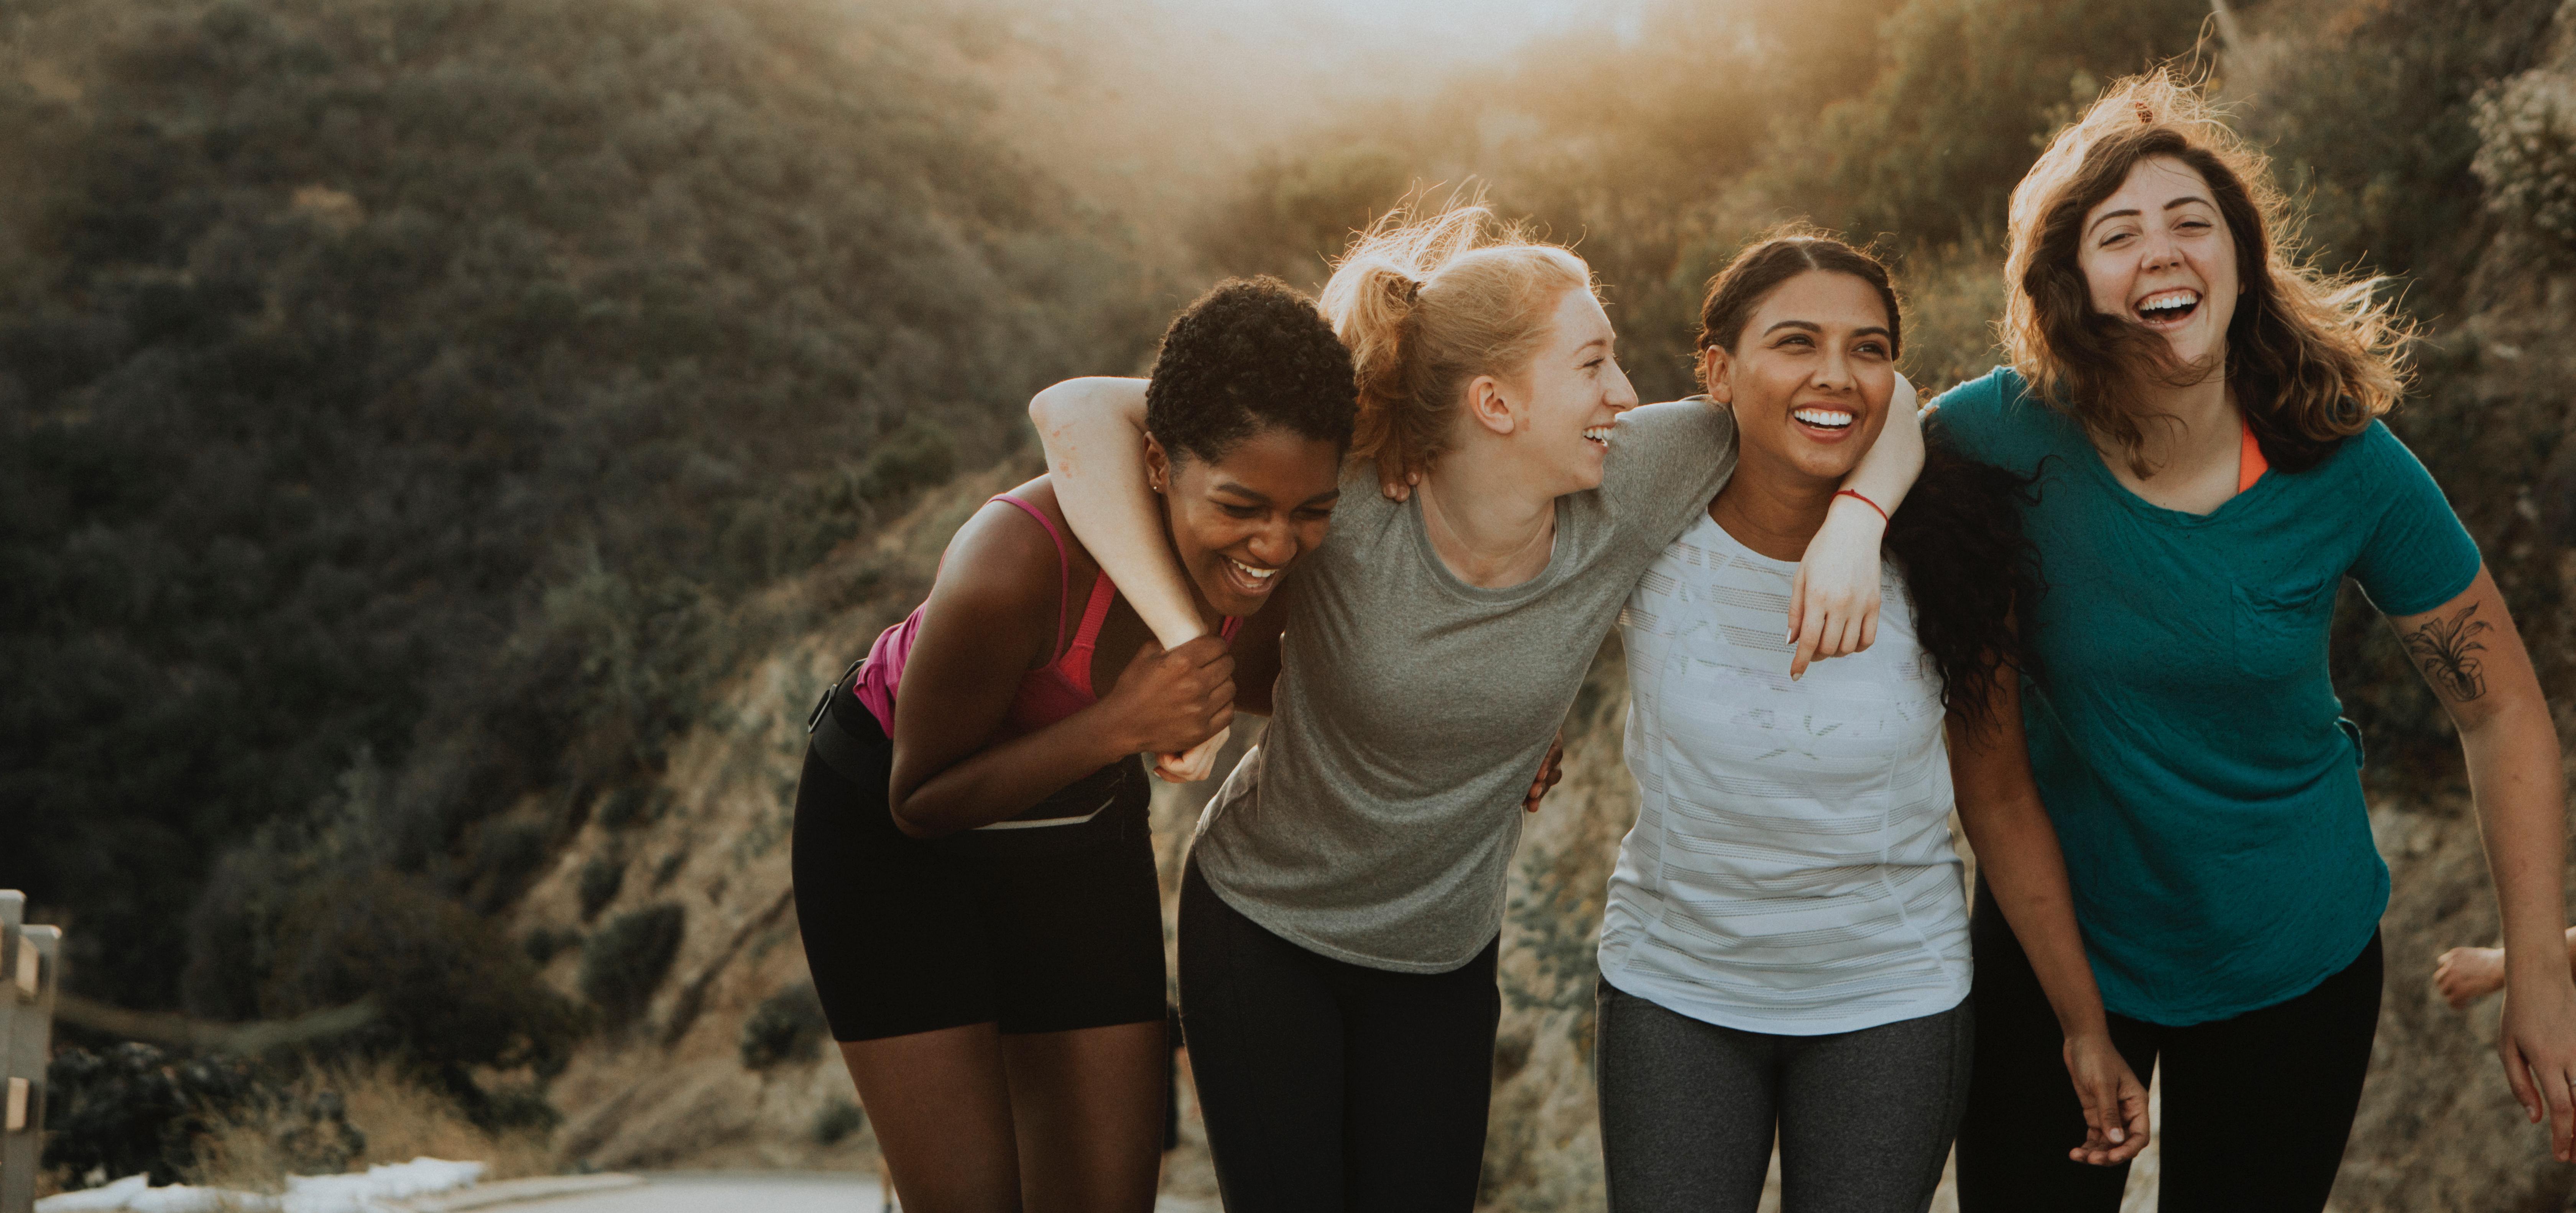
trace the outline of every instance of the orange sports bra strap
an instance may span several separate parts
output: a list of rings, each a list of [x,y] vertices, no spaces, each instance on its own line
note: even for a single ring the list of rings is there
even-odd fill
[[[1059,609],[1056,613],[1057,631],[1049,652],[1061,655],[1064,650],[1064,612],[1070,603],[1070,562],[1064,538],[1061,532],[1045,513],[1029,503],[1006,494],[998,494],[990,498],[988,502],[1005,502],[1025,512],[1047,530],[1056,547],[1059,561],[1060,585]],[[1100,596],[1095,589],[1094,600]]]
[[[2259,442],[2248,421],[2239,418],[2242,429],[2240,445],[2237,492],[2241,493],[2253,487],[2268,469],[2268,461],[2261,449]]]

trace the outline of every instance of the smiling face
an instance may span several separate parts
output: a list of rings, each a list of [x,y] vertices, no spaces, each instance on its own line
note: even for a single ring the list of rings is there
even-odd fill
[[[1269,426],[1234,444],[1221,460],[1175,459],[1149,437],[1148,477],[1163,498],[1169,534],[1183,569],[1206,602],[1224,616],[1248,616],[1258,611],[1279,583],[1276,575],[1323,540],[1338,495],[1342,451],[1337,444]]]
[[[1548,332],[1526,371],[1510,380],[1482,376],[1470,384],[1470,424],[1498,425],[1494,412],[1478,407],[1477,394],[1491,392],[1507,406],[1527,478],[1556,496],[1599,487],[1612,427],[1619,413],[1637,405],[1638,396],[1615,358],[1615,333],[1602,307],[1588,289],[1564,290],[1551,314]]]
[[[2163,336],[2181,365],[2223,368],[2227,333],[2241,289],[2235,242],[2201,173],[2179,160],[2162,156],[2143,159],[2132,167],[2119,189],[2088,212],[2079,238],[2077,258],[2096,312],[2120,317]]]
[[[1851,273],[1812,269],[1782,282],[1760,300],[1735,338],[1733,350],[1713,345],[1705,353],[1711,395],[1734,406],[1743,469],[1761,476],[1771,469],[1837,483],[1860,461],[1882,428],[1895,383],[1895,348],[1890,316],[1875,286]]]

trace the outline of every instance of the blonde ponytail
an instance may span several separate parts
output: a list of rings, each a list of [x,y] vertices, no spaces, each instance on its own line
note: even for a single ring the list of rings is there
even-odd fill
[[[1566,248],[1529,239],[1517,226],[1501,224],[1488,206],[1470,202],[1418,217],[1406,206],[1387,213],[1356,239],[1337,262],[1319,303],[1353,357],[1359,394],[1353,454],[1392,471],[1423,471],[1445,448],[1466,384],[1478,375],[1513,376],[1525,370],[1547,333],[1555,306],[1567,289],[1590,289],[1589,267]]]

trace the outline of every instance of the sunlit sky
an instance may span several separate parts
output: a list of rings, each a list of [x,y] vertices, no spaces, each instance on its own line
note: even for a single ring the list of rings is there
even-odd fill
[[[1212,19],[1314,36],[1350,36],[1381,47],[1402,47],[1420,52],[1428,59],[1482,56],[1513,49],[1547,32],[1575,26],[1627,26],[1648,0],[1160,0],[1166,8],[1187,13],[1203,21]]]

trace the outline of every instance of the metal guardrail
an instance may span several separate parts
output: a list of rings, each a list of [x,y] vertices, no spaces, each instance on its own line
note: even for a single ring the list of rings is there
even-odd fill
[[[26,926],[23,921],[25,898],[21,892],[0,890],[0,1213],[31,1213],[40,1160],[52,1021],[61,965],[61,931],[53,926]]]

